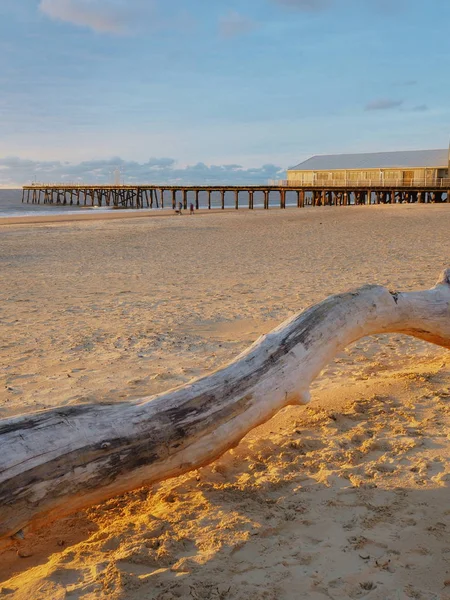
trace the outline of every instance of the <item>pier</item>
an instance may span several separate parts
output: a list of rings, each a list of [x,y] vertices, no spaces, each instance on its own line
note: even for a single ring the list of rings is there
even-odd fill
[[[390,204],[405,203],[435,203],[450,202],[450,179],[419,185],[406,185],[390,184],[387,180],[382,184],[372,185],[368,182],[354,182],[338,185],[299,185],[290,181],[274,182],[267,185],[98,185],[72,184],[45,184],[35,183],[23,187],[22,203],[82,207],[105,207],[129,209],[158,209],[171,208],[175,210],[181,205],[185,211],[192,203],[196,210],[228,207],[253,209],[257,206],[266,209],[277,207],[284,209],[287,205],[287,198],[295,198],[288,205],[302,208],[308,206],[333,206]],[[232,194],[232,202],[226,202],[226,194]]]

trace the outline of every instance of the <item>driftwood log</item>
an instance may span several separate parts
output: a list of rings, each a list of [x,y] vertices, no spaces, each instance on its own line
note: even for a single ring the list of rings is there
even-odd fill
[[[287,405],[308,403],[310,384],[328,362],[347,345],[369,334],[394,332],[411,335],[450,349],[450,269],[443,273],[435,287],[423,292],[394,293],[381,286],[365,286],[355,291],[333,296],[293,317],[260,339],[228,365],[209,375],[166,393],[128,403],[72,406],[47,410],[0,421],[0,539],[4,546],[15,535],[129,490],[176,476],[211,462],[238,443],[250,430],[271,418],[275,413]]]

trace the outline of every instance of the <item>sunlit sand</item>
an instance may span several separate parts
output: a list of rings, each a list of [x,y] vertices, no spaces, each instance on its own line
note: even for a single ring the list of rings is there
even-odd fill
[[[448,351],[408,337],[384,335],[361,340],[331,363],[314,384],[310,406],[288,408],[246,437],[239,446],[208,467],[151,488],[142,489],[70,517],[18,543],[0,556],[0,596],[17,599],[107,598],[132,600],[189,598],[239,600],[386,598],[447,598],[448,517],[450,364]],[[407,291],[430,288],[448,261],[449,206],[400,206],[276,210],[159,218],[93,215],[85,221],[38,217],[38,222],[19,221],[0,228],[2,316],[0,418],[59,405],[95,402],[120,402],[169,389],[220,366],[284,319],[331,294],[372,282]]]

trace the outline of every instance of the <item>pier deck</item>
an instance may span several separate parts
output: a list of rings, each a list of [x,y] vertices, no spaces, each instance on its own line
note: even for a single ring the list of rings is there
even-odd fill
[[[382,185],[372,185],[359,182],[349,185],[320,185],[298,186],[291,183],[263,185],[98,185],[72,184],[44,184],[36,183],[23,187],[22,202],[36,204],[126,208],[182,208],[186,210],[189,204],[193,204],[195,209],[230,206],[225,199],[227,193],[234,194],[234,208],[244,208],[239,195],[247,194],[247,202],[243,205],[249,209],[255,208],[255,194],[259,194],[257,204],[265,209],[275,206],[271,201],[274,193],[278,196],[276,206],[286,209],[286,195],[296,195],[296,204],[299,208],[307,206],[333,206],[390,203],[425,203],[450,202],[450,180],[443,182],[442,180],[434,184],[419,185],[393,185],[386,182]],[[219,202],[212,202],[212,194],[219,194]]]

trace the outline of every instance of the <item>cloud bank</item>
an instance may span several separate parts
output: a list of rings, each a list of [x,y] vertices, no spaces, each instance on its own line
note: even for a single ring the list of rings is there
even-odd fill
[[[208,165],[201,163],[180,168],[173,158],[152,158],[143,163],[127,161],[117,157],[111,159],[86,161],[76,164],[53,161],[36,161],[14,157],[0,158],[0,187],[16,187],[35,181],[42,183],[63,183],[110,184],[114,182],[114,170],[120,169],[122,179],[125,183],[184,184],[227,184],[266,183],[270,179],[284,178],[286,171],[272,164],[267,164],[257,168],[244,169],[242,166],[234,164],[226,165]]]

